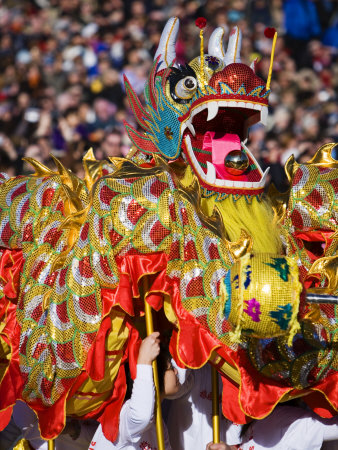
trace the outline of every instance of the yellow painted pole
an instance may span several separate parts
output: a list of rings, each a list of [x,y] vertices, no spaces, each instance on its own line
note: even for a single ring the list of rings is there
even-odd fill
[[[273,40],[271,53],[269,70],[268,75],[268,77],[266,85],[266,90],[267,92],[270,88],[271,79],[272,73],[273,64],[275,48],[276,45],[277,35],[278,37],[277,30],[274,34]]]
[[[158,445],[158,450],[165,450],[164,442],[164,438],[162,417],[161,402],[158,376],[157,361],[155,360],[152,364],[155,389],[156,420],[156,430]],[[148,337],[154,331],[152,313],[151,307],[145,299],[145,296],[148,290],[148,281],[145,277],[143,287],[144,285],[144,298],[145,312],[146,329]]]
[[[48,450],[55,450],[55,444],[54,440],[48,440]]]
[[[213,443],[220,443],[220,431],[219,408],[219,396],[218,377],[218,373],[215,367],[211,366],[212,388],[212,415],[213,437]]]

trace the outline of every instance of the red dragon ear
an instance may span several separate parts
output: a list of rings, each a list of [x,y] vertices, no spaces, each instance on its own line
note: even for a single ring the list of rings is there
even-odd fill
[[[150,102],[154,110],[157,111],[157,96],[155,86],[155,79],[161,55],[159,55],[154,61],[151,72],[149,77],[148,88],[148,94]]]
[[[124,120],[124,125],[128,135],[133,144],[137,147],[137,149],[144,153],[159,153],[158,150],[152,141],[150,137],[149,138],[146,134],[142,134],[137,131],[130,125],[125,121]]]
[[[132,110],[133,110],[134,116],[141,127],[147,131],[150,131],[150,128],[146,121],[151,121],[151,117],[149,113],[144,109],[140,102],[140,101],[132,87],[126,75],[124,75],[124,82],[126,91],[128,98],[129,104]]]

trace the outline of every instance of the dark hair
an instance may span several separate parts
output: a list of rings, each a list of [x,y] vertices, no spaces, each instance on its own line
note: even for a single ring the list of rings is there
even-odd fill
[[[171,355],[169,351],[168,346],[166,346],[161,343],[160,346],[160,352],[157,358],[156,357],[158,372],[159,386],[161,394],[164,390],[164,376],[169,364],[171,360]],[[126,381],[127,389],[125,397],[125,401],[131,397],[133,386],[133,380],[131,376],[128,362],[126,362],[125,365]]]
[[[161,394],[164,390],[164,377],[166,370],[167,370],[171,360],[171,356],[168,347],[164,345],[161,342],[160,347],[160,352],[156,360],[157,360],[158,375],[159,383],[159,387]]]
[[[247,432],[251,425],[255,422],[256,422],[256,419],[253,419],[252,421],[243,425],[240,433],[240,436],[242,439]]]
[[[125,366],[126,384],[127,388],[124,401],[127,401],[131,397],[133,386],[133,380],[131,376],[130,371],[129,363],[127,362],[126,361]]]

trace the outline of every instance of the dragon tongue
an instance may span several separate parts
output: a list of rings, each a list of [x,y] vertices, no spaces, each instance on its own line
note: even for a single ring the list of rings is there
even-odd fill
[[[236,134],[227,133],[223,134],[216,132],[212,131],[208,131],[204,136],[203,145],[203,150],[211,151],[212,155],[212,162],[216,169],[217,174],[222,178],[226,178],[227,174],[224,164],[224,160],[227,154],[234,150],[241,150],[241,144],[240,137]]]

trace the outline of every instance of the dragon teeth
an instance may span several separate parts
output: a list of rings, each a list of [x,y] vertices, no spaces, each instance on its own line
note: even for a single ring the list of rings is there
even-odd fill
[[[263,187],[264,187],[266,182],[268,173],[269,173],[270,167],[268,167],[265,171],[260,182],[260,186]]]
[[[190,130],[191,134],[195,137],[196,134],[193,124],[188,120],[186,123],[187,128]]]
[[[206,105],[208,105],[208,114],[207,121],[209,121],[216,117],[216,116],[218,112],[218,106],[217,102],[210,102]]]
[[[207,168],[206,181],[210,184],[214,184],[216,179],[216,170],[213,164],[208,161],[207,162]]]
[[[268,108],[265,106],[263,106],[261,112],[261,116],[260,121],[265,127],[267,123],[268,112]]]

